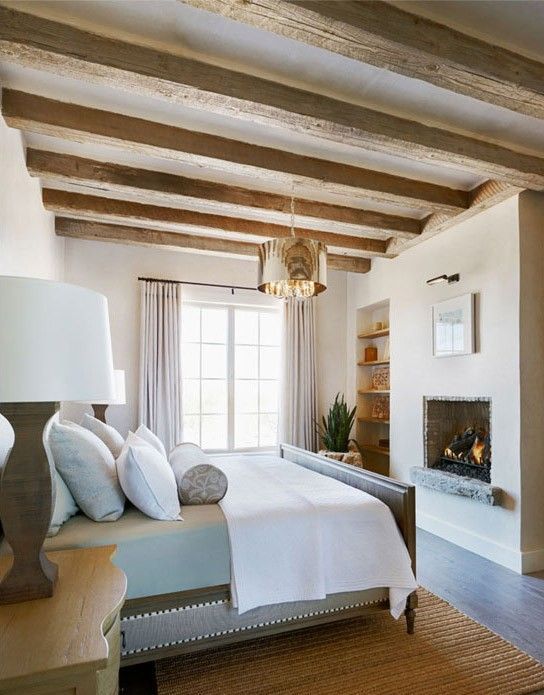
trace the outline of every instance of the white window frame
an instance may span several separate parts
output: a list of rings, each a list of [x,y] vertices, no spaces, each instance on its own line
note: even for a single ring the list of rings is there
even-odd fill
[[[206,452],[215,454],[230,453],[243,453],[276,451],[279,438],[276,445],[261,447],[234,448],[235,427],[235,311],[246,309],[263,313],[280,314],[281,308],[276,304],[269,302],[262,304],[257,301],[248,301],[248,297],[239,302],[226,302],[224,296],[219,300],[215,300],[214,293],[207,291],[202,300],[190,298],[183,301],[183,305],[201,309],[204,308],[227,309],[227,408],[227,449],[205,449]],[[200,326],[200,365],[198,378],[200,385],[200,408],[202,407],[202,320]],[[260,388],[257,395],[257,417],[258,427],[260,427]],[[202,413],[201,409],[199,415],[200,441],[202,441]],[[256,347],[260,348],[260,322],[258,322],[258,342]],[[260,349],[258,349],[258,374],[260,374]],[[211,343],[205,340],[205,344],[223,345],[223,343]],[[223,413],[205,413],[205,415],[223,415]],[[240,345],[256,346],[252,342]],[[218,381],[224,381],[223,377],[214,379]],[[278,405],[277,415],[279,421],[279,403]],[[279,389],[280,381],[279,375],[277,381]],[[215,380],[207,376],[206,380]],[[181,374],[183,381],[183,364]],[[258,377],[256,381],[262,381]],[[251,381],[256,379],[247,379]]]

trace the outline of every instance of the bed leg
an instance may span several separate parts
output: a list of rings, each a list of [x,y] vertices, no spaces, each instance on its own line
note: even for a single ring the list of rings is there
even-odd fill
[[[415,619],[416,613],[414,608],[408,608],[405,610],[405,614],[407,626],[407,633],[410,635],[414,634],[415,623]]]
[[[407,634],[414,634],[416,612],[415,609],[418,604],[418,599],[417,594],[418,593],[414,592],[408,596],[406,603],[406,608],[404,612],[406,618],[407,628]]]

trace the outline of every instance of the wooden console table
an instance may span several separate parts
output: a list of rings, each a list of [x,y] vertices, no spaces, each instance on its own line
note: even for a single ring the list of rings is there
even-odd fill
[[[0,695],[97,695],[115,695],[118,691],[118,676],[120,656],[120,611],[124,602],[126,590],[126,578],[123,572],[112,564],[111,559],[116,546],[101,547],[51,552],[47,554],[59,567],[59,577],[54,597],[0,606]],[[11,562],[10,556],[0,558],[0,577],[6,572]]]

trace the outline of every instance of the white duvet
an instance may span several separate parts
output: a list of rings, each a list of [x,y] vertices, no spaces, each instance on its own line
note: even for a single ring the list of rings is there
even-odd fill
[[[378,499],[338,481],[275,456],[242,456],[215,457],[212,462],[224,471],[228,478],[229,485],[227,495],[219,502],[227,522],[231,554],[231,593],[234,606],[242,613],[254,608],[277,603],[323,599],[329,594],[381,587],[389,588],[391,614],[397,619],[404,610],[406,598],[417,586],[411,567],[409,555],[390,509]]]

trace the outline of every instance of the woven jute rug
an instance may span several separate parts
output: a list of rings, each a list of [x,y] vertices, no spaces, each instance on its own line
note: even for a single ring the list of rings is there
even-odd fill
[[[544,666],[484,627],[459,612],[448,603],[420,588],[415,635],[406,635],[404,618],[396,622],[388,615],[372,616],[261,639],[156,662],[158,695],[311,695],[518,695],[538,692],[544,688]]]

